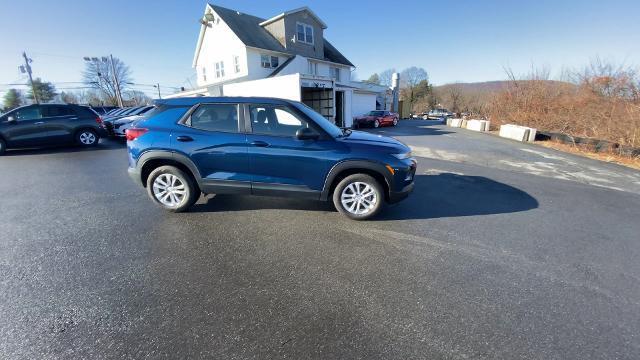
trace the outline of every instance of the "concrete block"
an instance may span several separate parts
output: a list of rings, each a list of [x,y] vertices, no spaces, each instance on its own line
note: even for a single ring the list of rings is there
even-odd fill
[[[447,118],[446,120],[446,124],[447,126],[451,126],[451,122],[452,118]]]
[[[462,119],[451,119],[451,127],[458,127],[458,128],[462,126]]]
[[[468,120],[466,126],[467,129],[469,130],[483,132],[485,128],[485,122],[481,120]]]
[[[483,131],[487,132],[490,131],[490,121],[484,120],[485,124],[485,129]]]
[[[499,136],[510,139],[523,142],[528,141],[529,137],[529,132],[528,128],[510,124],[505,125],[501,125],[500,129]]]

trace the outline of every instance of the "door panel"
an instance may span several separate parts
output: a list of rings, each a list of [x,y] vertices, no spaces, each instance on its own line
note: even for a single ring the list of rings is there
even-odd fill
[[[73,128],[72,121],[77,120],[78,116],[73,111],[70,107],[58,105],[45,105],[43,108],[43,119],[44,123],[43,125],[48,133],[49,141],[57,143],[67,143],[73,141]]]
[[[186,123],[172,134],[171,146],[178,151],[186,155],[193,161],[201,175],[203,184],[206,188],[202,190],[209,193],[250,193],[250,186],[249,163],[247,149],[247,135],[238,131],[238,123],[237,104],[203,104],[193,111]]]
[[[10,146],[21,146],[19,147],[41,145],[46,142],[47,132],[42,116],[41,109],[36,105],[20,108],[7,115],[7,117],[12,116],[18,120],[14,123],[5,123],[5,139]]]
[[[334,151],[334,139],[304,140],[295,139],[295,132],[302,127],[313,127],[304,118],[292,110],[281,106],[257,105],[249,107],[249,115],[252,131],[247,137],[249,157],[249,165],[252,182],[252,190],[253,194],[276,195],[286,195],[286,193],[294,193],[316,198],[324,185],[324,177],[328,171],[331,155]]]

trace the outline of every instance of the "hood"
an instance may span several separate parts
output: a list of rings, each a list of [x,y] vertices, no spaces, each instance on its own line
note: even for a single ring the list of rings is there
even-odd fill
[[[377,143],[383,145],[389,145],[406,147],[406,145],[399,141],[393,138],[385,136],[372,134],[370,133],[359,131],[352,131],[350,135],[339,139],[347,143],[351,142],[355,142],[367,144],[373,144]]]

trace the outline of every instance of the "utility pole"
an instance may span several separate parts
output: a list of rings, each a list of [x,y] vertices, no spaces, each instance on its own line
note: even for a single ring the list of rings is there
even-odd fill
[[[119,107],[123,108],[123,103],[122,96],[121,94],[119,81],[117,76],[115,67],[113,57],[114,56],[110,55],[110,63],[112,71],[115,88],[116,95]]]
[[[25,61],[25,69],[28,74],[32,91],[33,97],[36,104],[39,104],[39,102],[37,94],[35,88],[33,84],[32,71],[31,67],[29,64],[32,60],[27,57],[26,52],[22,51],[24,52],[22,54]]]
[[[158,82],[155,86],[157,88],[158,92],[158,98],[161,99],[162,99],[161,97],[160,86]]]

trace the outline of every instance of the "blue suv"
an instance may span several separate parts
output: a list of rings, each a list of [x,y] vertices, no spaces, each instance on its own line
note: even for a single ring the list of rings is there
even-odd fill
[[[392,138],[339,128],[309,107],[299,102],[272,98],[199,97],[157,100],[154,109],[145,114],[144,118],[126,132],[129,161],[129,173],[135,182],[144,187],[153,201],[169,211],[181,212],[193,205],[202,194],[247,194],[273,196],[297,197],[327,201],[332,199],[338,211],[352,219],[361,220],[370,218],[380,211],[384,202],[393,203],[405,198],[413,189],[416,164],[407,146]]]

